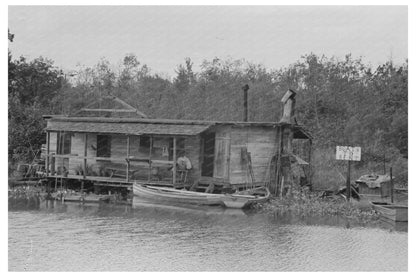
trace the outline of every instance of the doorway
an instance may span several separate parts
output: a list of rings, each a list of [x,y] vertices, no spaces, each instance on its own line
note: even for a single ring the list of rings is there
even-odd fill
[[[214,169],[215,144],[215,133],[206,133],[202,135],[202,155],[203,155],[201,171],[201,175],[207,177],[213,177]]]

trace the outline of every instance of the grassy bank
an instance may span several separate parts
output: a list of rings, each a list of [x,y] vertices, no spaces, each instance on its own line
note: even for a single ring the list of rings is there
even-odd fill
[[[331,148],[317,148],[313,150],[311,163],[312,167],[312,182],[314,190],[338,190],[341,186],[345,186],[347,171],[347,161],[340,161],[335,159],[335,147]],[[393,169],[393,175],[395,178],[395,187],[402,188],[407,188],[408,180],[407,176],[408,160],[404,158],[396,151],[390,150],[386,155],[386,161],[385,165],[381,157],[375,158],[368,149],[364,148],[363,149],[362,160],[359,162],[353,162],[351,170],[351,182],[353,182],[363,175],[372,173],[383,174],[386,168],[387,175],[391,166]]]
[[[291,197],[287,196],[282,199],[274,197],[266,203],[256,205],[255,208],[263,212],[270,213],[284,213],[289,212],[296,215],[305,216],[340,216],[346,218],[355,220],[364,223],[377,221],[379,219],[379,215],[374,210],[369,207],[358,206],[351,202],[347,202],[344,198],[336,196],[332,197],[322,198],[318,192],[295,191]]]

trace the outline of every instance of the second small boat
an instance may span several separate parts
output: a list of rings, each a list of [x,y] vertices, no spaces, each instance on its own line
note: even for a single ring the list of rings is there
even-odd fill
[[[260,188],[257,188],[241,192],[242,193],[228,194],[223,195],[222,200],[224,205],[229,208],[238,208],[240,209],[248,207],[253,204],[256,203],[263,203],[267,201],[270,197],[270,192],[267,188],[263,187],[258,187]]]
[[[403,205],[396,205],[388,203],[380,202],[371,202],[372,205],[375,210],[384,218],[392,221],[399,222],[407,222],[408,220],[408,207]]]

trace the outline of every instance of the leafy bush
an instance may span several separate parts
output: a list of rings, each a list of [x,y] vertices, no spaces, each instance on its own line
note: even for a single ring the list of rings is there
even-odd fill
[[[304,216],[312,215],[329,216],[339,216],[354,219],[363,222],[378,220],[379,216],[374,210],[369,208],[365,209],[359,207],[350,202],[346,202],[342,197],[326,198],[322,198],[319,192],[311,192],[299,190],[294,190],[292,196],[283,199],[275,198],[272,199],[267,203],[261,205],[257,205],[257,208],[267,212],[290,212]]]

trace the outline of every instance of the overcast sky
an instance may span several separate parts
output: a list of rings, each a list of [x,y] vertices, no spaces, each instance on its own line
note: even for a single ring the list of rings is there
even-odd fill
[[[395,63],[403,63],[408,56],[407,21],[407,6],[401,6],[256,6],[220,6],[204,7],[166,6],[162,7],[148,6],[99,6],[93,7],[67,6],[63,7],[39,6],[9,6],[9,29],[15,36],[15,41],[8,46],[14,57],[23,55],[31,59],[41,56],[54,60],[56,65],[67,70],[75,69],[77,64],[92,66],[103,56],[116,65],[128,53],[136,54],[140,62],[148,65],[153,72],[165,73],[173,77],[176,66],[184,61],[184,57],[190,57],[194,63],[197,71],[203,59],[211,60],[215,57],[224,58],[230,57],[236,59],[243,58],[249,61],[263,64],[269,68],[279,68],[295,62],[304,54],[313,53],[341,57],[350,52],[355,57],[362,56],[365,62],[375,66],[392,58]]]

